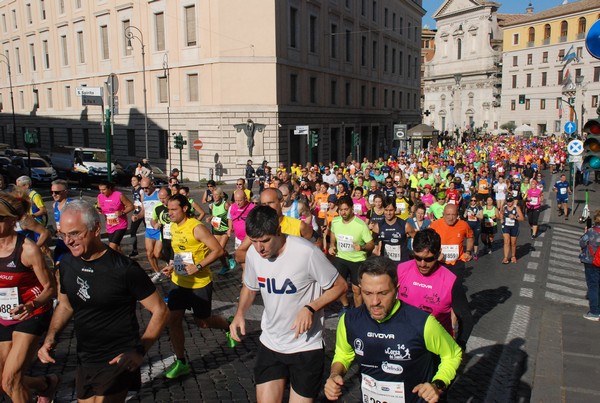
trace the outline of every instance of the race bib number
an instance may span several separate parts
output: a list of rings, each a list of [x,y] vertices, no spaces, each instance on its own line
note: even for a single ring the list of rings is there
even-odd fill
[[[512,190],[512,196],[516,198],[517,196],[518,198],[518,190]]]
[[[10,311],[19,305],[18,287],[9,287],[7,288],[0,288],[0,318],[7,320],[13,320],[12,316],[10,313]]]
[[[404,403],[405,399],[404,382],[390,382],[378,381],[371,377],[365,374],[362,374],[361,390],[362,394],[362,403]],[[401,371],[400,365],[383,362],[382,367],[386,366],[399,367],[397,371]]]
[[[328,203],[320,203],[319,209],[323,212],[327,212],[328,210]]]
[[[386,244],[385,246],[384,244],[385,252],[385,253],[391,260],[399,262],[401,259],[401,249],[400,245],[392,245]]]
[[[368,200],[369,204],[373,204],[374,199],[375,195],[376,194],[372,194],[368,196]]]
[[[563,188],[565,187],[561,188],[560,189],[560,194],[563,194],[561,195],[567,194],[567,188]]]
[[[398,210],[402,213],[404,213],[406,211],[407,207],[406,203],[402,202],[403,203],[398,203],[397,206]]]
[[[117,213],[107,213],[106,216],[106,224],[112,226],[117,225],[119,222],[118,218]]]
[[[395,182],[400,182],[400,178],[401,180],[400,176],[395,176],[394,179]]]
[[[183,252],[174,254],[174,264],[173,262],[175,272],[180,275],[185,276],[189,275],[185,269],[186,264],[194,264],[192,252]]]
[[[169,223],[163,225],[163,239],[172,239],[171,227],[171,223]]]
[[[467,214],[468,221],[477,221],[477,218],[473,211],[468,211]]]
[[[538,197],[531,197],[530,202],[530,204],[536,206],[538,205],[538,201],[539,201]]]
[[[505,219],[505,226],[514,226],[515,224],[515,219],[507,217]]]
[[[460,257],[459,254],[459,245],[442,245],[441,248],[443,254],[444,254],[446,263],[447,262],[451,262],[455,261]]]
[[[353,204],[353,210],[355,215],[362,215],[362,205],[360,204]]]
[[[340,236],[336,236],[337,244],[338,251],[350,252],[354,251],[354,247],[353,245],[354,241],[353,236],[343,235],[338,235]]]
[[[221,219],[220,217],[212,217],[211,220],[211,224],[214,229],[218,229],[221,225],[222,220]]]
[[[234,249],[236,249],[236,250],[241,246],[242,240],[236,237],[234,243]]]
[[[448,204],[456,204],[456,201],[453,199],[449,199],[448,202]]]

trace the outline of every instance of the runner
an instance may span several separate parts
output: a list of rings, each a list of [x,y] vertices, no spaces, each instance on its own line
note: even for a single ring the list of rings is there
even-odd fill
[[[120,244],[127,230],[128,223],[127,214],[134,210],[134,206],[128,198],[120,192],[114,190],[114,183],[108,182],[103,182],[98,186],[100,193],[97,197],[99,212],[104,215],[106,224],[106,231],[108,234],[109,247],[118,252],[123,253]]]
[[[395,262],[403,262],[409,260],[410,257],[408,247],[408,237],[414,237],[415,232],[414,228],[403,219],[396,216],[396,206],[394,197],[387,197],[383,200],[384,214],[384,221],[380,224],[375,232],[378,233],[378,242],[373,252],[375,256],[385,256]]]
[[[482,241],[487,248],[487,253],[490,254],[493,252],[493,245],[495,234],[498,230],[498,225],[497,225],[501,218],[501,210],[494,205],[494,200],[491,196],[487,196],[486,203],[483,207],[482,211],[483,219],[483,225],[481,231]]]
[[[71,253],[63,256],[59,267],[60,275],[59,303],[54,313],[44,342],[38,352],[41,363],[55,363],[53,353],[58,341],[58,335],[73,316],[77,347],[76,392],[78,400],[113,402],[123,402],[129,390],[138,390],[141,384],[140,366],[146,353],[160,335],[167,321],[168,311],[162,299],[144,271],[137,263],[108,247],[100,240],[100,216],[93,206],[80,199],[66,205],[61,214],[61,235]],[[136,306],[138,301],[152,314],[145,330],[141,336],[136,313]]]
[[[28,176],[21,176],[16,179],[16,184],[18,188],[25,190],[27,195],[31,201],[31,205],[29,214],[34,217],[35,220],[45,227],[47,225],[48,217],[47,210],[44,203],[41,195],[36,191],[32,189],[32,179]]]
[[[267,206],[260,206],[251,211],[246,222],[246,230],[253,246],[248,252],[237,312],[230,326],[231,337],[239,342],[247,334],[245,316],[259,291],[263,300],[264,310],[261,322],[261,333],[254,373],[257,402],[282,401],[286,379],[290,379],[290,402],[312,402],[317,396],[320,388],[323,372],[324,353],[322,333],[324,320],[324,308],[346,292],[346,283],[315,245],[302,238],[284,235],[281,231],[278,212]]]
[[[228,236],[235,235],[234,244],[234,248],[237,250],[246,236],[246,225],[245,225],[248,215],[255,205],[249,202],[245,192],[239,189],[234,191],[233,198],[234,203],[229,208],[227,217],[228,219]]]
[[[568,204],[568,197],[572,192],[571,188],[565,174],[561,174],[560,179],[554,185],[553,191],[557,193],[557,202],[558,214],[559,216],[564,215],[566,220],[568,220],[569,211]]]
[[[478,261],[478,255],[479,237],[482,231],[481,223],[484,218],[483,214],[483,210],[478,203],[476,199],[469,199],[469,205],[465,208],[464,218],[466,218],[467,223],[473,232],[474,241],[474,245],[473,260]],[[488,199],[492,197],[489,195]]]
[[[538,224],[541,206],[544,201],[543,191],[539,188],[536,180],[532,179],[530,183],[530,187],[527,191],[526,197],[527,215],[529,224],[531,228],[531,234],[532,240],[536,238],[538,234]]]
[[[212,192],[213,202],[210,206],[211,217],[206,218],[206,222],[211,224],[211,232],[224,250],[224,254],[220,256],[220,261],[222,266],[218,274],[220,275],[224,275],[235,268],[236,264],[235,260],[229,254],[225,249],[229,238],[229,229],[227,217],[228,211],[231,204],[225,200],[222,188],[216,187]]]
[[[171,242],[172,240],[171,225],[171,221],[169,217],[168,208],[167,204],[171,194],[167,188],[160,188],[158,195],[160,203],[155,205],[151,220],[151,227],[160,230],[161,242],[161,246],[162,246],[160,258],[169,263],[173,258],[173,251]]]
[[[581,248],[582,252],[579,257],[580,261],[584,266],[587,289],[587,296],[589,307],[589,311],[583,315],[584,318],[593,321],[600,321],[600,306],[599,302],[600,282],[600,267],[594,264],[594,259],[600,247],[600,210],[597,210],[593,213],[591,226],[580,239],[579,244]]]
[[[383,257],[372,257],[361,266],[359,278],[365,304],[359,308],[348,311],[341,316],[337,330],[335,354],[324,390],[326,398],[337,401],[342,395],[343,378],[356,358],[359,365],[358,371],[361,376],[361,401],[372,402],[437,402],[455,376],[462,359],[461,349],[433,316],[417,308],[398,301],[398,281],[396,264]]]
[[[517,263],[516,252],[516,243],[519,232],[519,221],[524,221],[524,217],[522,211],[516,204],[515,199],[510,195],[506,200],[506,204],[501,215],[502,230],[504,243],[504,257],[502,263],[507,265],[509,262],[509,257],[511,263]]]
[[[413,227],[414,231],[419,231],[428,228],[432,222],[426,216],[426,208],[421,202],[415,206],[415,212],[414,217],[409,218],[407,221],[408,224]],[[412,251],[412,243],[413,239],[411,236],[408,241],[408,249]]]
[[[146,255],[149,263],[154,273],[151,277],[152,283],[157,283],[164,280],[163,276],[158,265],[158,259],[160,255],[162,247],[160,236],[160,230],[156,229],[151,226],[151,221],[155,206],[160,203],[158,196],[158,190],[156,190],[151,180],[147,177],[143,177],[140,182],[141,188],[143,192],[141,196],[142,207],[140,213],[132,215],[132,221],[140,219],[143,217],[146,229],[145,234],[145,241]]]
[[[137,176],[132,176],[131,180],[132,190],[132,198],[134,207],[130,228],[130,236],[132,239],[132,249],[128,257],[134,257],[138,255],[137,240],[137,232],[139,227],[144,221],[132,218],[136,215],[136,217],[140,214],[142,206],[142,202],[141,202],[143,191],[140,185],[140,178]]]

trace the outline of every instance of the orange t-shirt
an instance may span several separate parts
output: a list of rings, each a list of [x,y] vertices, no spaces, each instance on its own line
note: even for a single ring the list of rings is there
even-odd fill
[[[321,218],[325,218],[325,213],[328,207],[328,199],[329,194],[327,192],[325,193],[315,193],[313,194],[315,202],[315,205],[318,210],[318,217]],[[324,203],[327,207],[324,209],[322,208]]]
[[[337,211],[334,211],[328,210],[326,214],[326,221],[329,226],[331,225],[331,223],[335,217],[339,215]]]
[[[473,238],[474,235],[472,230],[466,222],[462,220],[458,220],[454,226],[447,225],[443,218],[433,222],[429,227],[433,229],[441,236],[442,252],[445,256],[441,263],[453,265],[459,260],[465,261],[464,254],[464,240],[467,238]]]

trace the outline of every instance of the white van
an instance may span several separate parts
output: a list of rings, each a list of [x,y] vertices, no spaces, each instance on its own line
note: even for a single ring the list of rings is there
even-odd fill
[[[89,179],[105,179],[107,176],[107,154],[105,149],[69,146],[57,146],[52,149],[51,156],[52,165],[59,173],[64,175],[68,178],[85,176],[92,177]],[[111,162],[111,166],[112,176],[117,175],[115,164]]]

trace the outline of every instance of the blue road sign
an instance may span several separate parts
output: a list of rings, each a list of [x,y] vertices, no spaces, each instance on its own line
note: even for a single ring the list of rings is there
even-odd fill
[[[564,129],[565,133],[570,134],[574,133],[575,132],[577,127],[576,123],[570,121],[565,124]]]
[[[596,59],[600,59],[600,19],[592,25],[587,34],[585,42],[586,43],[586,47],[589,53]]]
[[[568,143],[568,151],[569,155],[576,156],[577,156],[583,153],[583,143],[581,140],[575,139],[577,140],[573,140]]]

